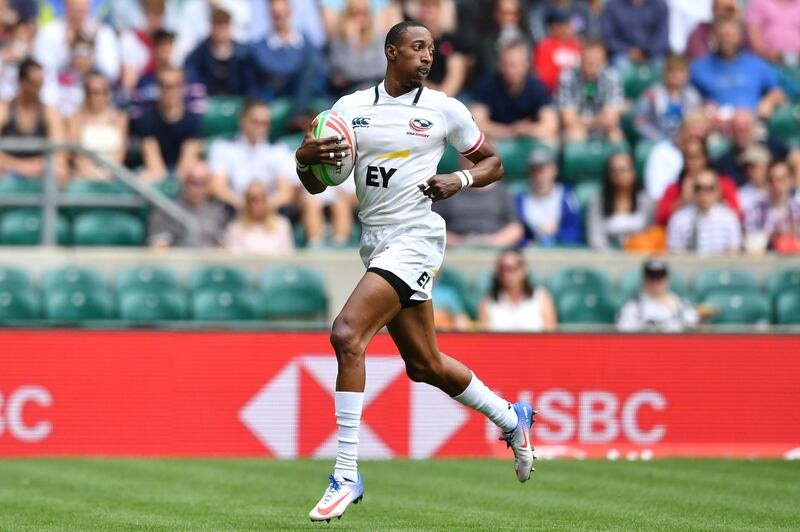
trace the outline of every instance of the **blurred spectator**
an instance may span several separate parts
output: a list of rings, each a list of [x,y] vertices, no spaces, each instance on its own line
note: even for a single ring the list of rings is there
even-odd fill
[[[666,58],[663,78],[663,82],[655,84],[649,88],[640,96],[636,107],[634,119],[634,127],[641,138],[649,140],[660,140],[672,138],[678,131],[684,117],[702,109],[702,98],[695,88],[688,84],[689,77],[687,60],[681,56],[671,55]]]
[[[433,210],[443,217],[447,224],[447,243],[451,246],[476,246],[507,247],[517,244],[523,236],[524,231],[517,215],[514,201],[500,181],[484,187],[465,189],[446,201],[433,203]]]
[[[656,212],[656,222],[662,226],[666,226],[674,213],[683,207],[692,204],[696,196],[694,188],[697,176],[709,169],[709,158],[704,144],[699,138],[687,137],[681,145],[683,166],[676,182],[670,184],[665,190],[658,204]],[[722,197],[726,204],[737,216],[741,213],[738,200],[736,183],[728,176],[720,176],[719,183]]]
[[[367,0],[348,0],[345,10],[339,18],[337,32],[331,40],[329,53],[330,79],[333,92],[337,97],[378,84],[383,79],[386,69],[386,60],[384,50],[384,38],[376,29]]]
[[[605,165],[602,191],[590,200],[587,210],[587,218],[586,223],[588,244],[594,249],[607,249],[611,247],[621,247],[627,238],[642,232],[653,224],[654,206],[652,200],[637,182],[633,161],[629,153],[619,152],[609,157]]]
[[[702,23],[711,19],[712,13],[712,0],[666,0],[669,13],[669,40],[672,53],[679,54],[685,54],[687,41],[691,33]]]
[[[533,65],[534,70],[552,94],[556,91],[560,74],[564,70],[576,68],[580,65],[580,43],[575,37],[575,33],[569,17],[569,12],[561,8],[551,8],[546,12],[547,36],[539,41],[535,50]]]
[[[684,143],[690,140],[699,140],[704,148],[711,129],[711,123],[701,111],[696,112],[687,114],[680,126],[679,130],[673,138],[660,140],[654,145],[646,160],[644,180],[646,189],[651,198],[658,200],[662,197],[667,187],[678,180],[684,165],[682,153]]]
[[[209,37],[203,41],[188,56],[185,64],[187,79],[204,85],[207,95],[224,95],[257,96],[257,90],[248,47],[233,40],[231,26],[231,15],[222,9],[214,8],[211,11],[211,32]]]
[[[747,25],[747,34],[752,45],[753,51],[770,62],[777,63],[784,63],[791,66],[797,66],[800,59],[800,0],[749,0],[746,5],[745,21]]]
[[[583,223],[578,199],[568,186],[556,181],[558,170],[553,152],[548,149],[539,148],[532,152],[529,161],[529,173],[530,189],[516,196],[517,210],[525,231],[523,244],[533,242],[540,246],[575,246],[583,243]]]
[[[528,18],[528,22],[534,41],[539,43],[545,39],[551,31],[549,27],[550,23],[548,19],[552,12],[565,12],[571,28],[571,33],[584,39],[597,39],[600,35],[600,26],[598,17],[592,9],[590,2],[579,0],[547,0],[534,3]]]
[[[712,52],[713,38],[713,21],[724,18],[733,18],[738,19],[744,38],[742,45],[745,50],[750,48],[744,26],[741,22],[741,14],[738,0],[713,0],[712,7],[712,21],[699,23],[689,36],[686,45],[685,53],[690,60],[694,60],[704,57]]]
[[[760,144],[768,149],[773,160],[785,160],[790,153],[787,147],[780,139],[768,138],[762,143],[758,138],[756,122],[752,114],[745,110],[739,110],[734,115],[731,121],[731,135],[733,142],[730,148],[719,157],[714,163],[714,167],[720,174],[730,176],[740,186],[746,184],[747,178],[745,163],[742,157],[746,149],[755,144]]]
[[[153,73],[157,67],[155,38],[157,34],[164,26],[166,0],[141,0],[142,16],[144,20],[143,28],[128,28],[121,31],[120,36],[120,46],[122,57],[121,87],[126,93],[130,93],[137,85],[142,76]],[[168,55],[166,61],[162,61],[162,66],[168,63]]]
[[[120,77],[121,59],[117,36],[113,29],[95,19],[91,14],[89,0],[65,0],[65,15],[63,19],[57,19],[39,29],[34,46],[34,56],[48,73],[54,74],[60,72],[70,64],[70,52],[77,39],[81,38],[94,42],[94,63],[99,71],[108,79],[114,82]]]
[[[747,182],[738,189],[738,199],[742,212],[746,214],[760,202],[767,199],[767,176],[772,157],[766,147],[758,144],[754,144],[745,149],[741,156],[745,169],[745,173],[747,177]]]
[[[291,10],[294,15],[291,19],[292,28],[298,33],[306,36],[314,47],[321,48],[326,44],[327,35],[332,34],[338,23],[335,16],[330,17],[330,25],[323,24],[323,14],[340,13],[344,8],[344,0],[291,0]],[[251,15],[249,39],[243,41],[258,42],[275,32],[275,22],[272,17],[268,0],[251,0]],[[393,24],[402,20],[395,3],[388,0],[372,0],[372,12],[383,14],[384,8],[389,9],[395,18],[390,17],[388,26],[381,27],[380,33],[385,33]]]
[[[516,40],[508,43],[499,51],[498,71],[488,75],[476,86],[474,96],[475,100],[471,109],[477,125],[489,136],[496,139],[525,137],[534,138],[552,145],[557,144],[558,132],[558,120],[546,87],[530,71],[530,62],[526,46],[523,41]]]
[[[43,104],[39,96],[44,80],[44,72],[42,67],[32,59],[24,59],[19,66],[19,88],[17,96],[13,100],[0,102],[0,137],[45,138],[54,142],[64,140],[64,125],[56,109]],[[44,151],[7,151],[0,153],[0,170],[9,177],[32,178],[39,178],[45,171]],[[63,154],[56,154],[55,159],[55,169],[58,177],[63,180],[68,174]]]
[[[475,69],[477,76],[476,80],[480,80],[480,75],[498,70],[499,51],[507,42],[522,40],[526,45],[530,45],[530,37],[522,19],[522,11],[521,0],[491,0],[491,10],[490,23],[482,33],[472,35],[462,32],[468,40],[467,47],[475,50],[477,55]],[[485,12],[477,12],[470,16],[481,19]]]
[[[694,61],[691,67],[692,82],[712,107],[718,121],[726,121],[732,114],[734,109],[742,108],[756,113],[761,118],[768,119],[776,106],[784,101],[785,95],[780,87],[776,70],[762,59],[752,53],[742,50],[742,35],[739,21],[735,18],[721,18],[714,21],[714,39],[716,43],[716,50],[705,57]]]
[[[211,199],[210,188],[210,175],[204,162],[196,161],[187,170],[182,189],[182,197],[177,200],[178,205],[185,209],[197,222],[199,230],[199,247],[212,248],[220,247],[223,243],[224,229],[229,217],[223,205]],[[148,223],[149,244],[155,248],[164,248],[188,245],[186,232],[183,226],[158,209],[154,209],[150,215]]]
[[[144,167],[139,177],[148,181],[157,181],[173,174],[182,180],[190,168],[195,167],[200,157],[203,141],[201,116],[186,109],[184,102],[185,78],[182,70],[174,68],[165,68],[157,73],[160,96],[157,105],[147,110],[137,125],[139,136],[142,140],[141,148]]]
[[[355,218],[354,213],[357,207],[357,202],[354,179],[349,179],[335,187],[329,187],[320,194],[310,195],[297,177],[295,183],[295,190],[299,199],[297,204],[300,211],[300,219],[305,230],[306,246],[311,247],[320,247],[325,245],[326,235],[325,219],[328,214],[330,221],[332,247],[342,247],[348,245],[351,237]]]
[[[560,76],[557,97],[565,138],[569,141],[585,140],[589,134],[599,134],[611,141],[622,141],[623,135],[620,126],[620,117],[624,102],[623,88],[617,71],[607,66],[605,51],[600,41],[587,41],[581,51],[581,63],[579,68],[563,71]]]
[[[86,97],[80,110],[72,116],[68,123],[68,135],[71,142],[93,152],[113,163],[122,164],[127,146],[128,116],[113,106],[110,83],[100,73],[90,73],[85,80],[85,89]],[[81,179],[109,179],[109,172],[100,168],[85,157],[75,156],[73,175]]]
[[[670,219],[667,228],[667,246],[670,252],[694,252],[702,255],[736,253],[740,250],[742,237],[740,222],[734,211],[719,202],[720,191],[719,180],[715,171],[709,169],[701,171],[694,179],[693,191],[694,199],[692,203],[681,208]]]
[[[661,60],[669,51],[668,9],[664,0],[608,0],[604,5],[600,20],[604,43],[614,65],[619,68]]]
[[[768,246],[775,248],[780,247],[779,238],[789,239],[795,243],[800,242],[800,204],[792,196],[792,181],[789,167],[784,161],[778,161],[769,167],[767,182],[767,197],[758,203],[745,213],[745,247],[747,251],[759,253],[765,251]]]
[[[549,292],[542,286],[534,286],[528,277],[522,255],[518,250],[507,250],[502,253],[497,261],[489,295],[480,302],[478,314],[478,322],[481,329],[490,331],[531,332],[553,331],[556,327],[557,323],[555,306]]]
[[[38,4],[29,0],[0,0],[0,27],[0,37],[7,37],[3,33],[7,28],[12,27],[21,21],[34,21],[38,14]]]
[[[47,20],[51,17],[54,18],[62,18],[67,14],[69,0],[37,0],[40,17]],[[98,17],[107,0],[87,0],[87,11],[94,17]]]
[[[307,111],[309,101],[320,80],[321,65],[318,51],[305,35],[300,33],[291,26],[291,8],[289,0],[268,0],[274,31],[264,39],[254,45],[254,66],[256,70],[262,99],[269,100],[279,97],[291,97],[293,106],[292,116],[296,118]],[[303,129],[302,124],[297,125]]]
[[[26,58],[31,55],[36,29],[35,19],[22,18],[16,11],[6,11],[5,19],[0,22],[0,100],[11,100],[16,96],[18,85],[18,65]]]
[[[617,329],[626,332],[654,331],[661,332],[681,332],[688,328],[693,328],[697,326],[700,320],[697,312],[689,302],[670,290],[670,281],[667,263],[657,259],[650,259],[644,263],[642,275],[642,287],[641,292],[622,305],[617,318]]]
[[[432,295],[434,310],[434,324],[437,331],[468,331],[471,327],[471,321],[466,311],[458,293],[453,287],[439,283],[435,283],[433,288]]]
[[[252,7],[251,0],[181,0],[179,13],[175,20],[176,41],[171,60],[173,65],[183,65],[187,56],[204,40],[211,34],[211,11],[215,8],[221,9],[231,14],[233,39],[239,42],[247,42],[251,39]]]
[[[420,0],[419,20],[430,30],[434,40],[434,49],[433,60],[427,80],[429,87],[445,92],[448,96],[455,97],[462,89],[466,80],[470,63],[474,62],[474,58],[461,38],[458,33],[447,33],[442,27],[441,0]]]
[[[231,140],[221,139],[213,141],[209,149],[208,163],[212,174],[212,191],[216,198],[236,208],[243,208],[245,192],[252,182],[257,181],[265,185],[273,207],[279,208],[291,203],[294,197],[293,181],[297,179],[293,154],[287,147],[281,144],[271,144],[268,139],[271,118],[269,107],[265,103],[258,101],[249,101],[241,113],[240,130],[236,138]]]
[[[246,187],[244,205],[238,218],[228,226],[225,236],[224,245],[227,250],[235,254],[248,254],[267,255],[291,252],[294,248],[294,242],[291,224],[287,218],[279,214],[274,205],[270,200],[266,186],[261,181],[253,181]]]
[[[96,71],[94,63],[94,43],[82,36],[78,36],[73,42],[70,53],[70,62],[63,70],[58,73],[57,82],[57,95],[55,99],[57,103],[56,107],[64,119],[68,118],[78,111],[84,102],[85,94],[85,81],[88,74]]]

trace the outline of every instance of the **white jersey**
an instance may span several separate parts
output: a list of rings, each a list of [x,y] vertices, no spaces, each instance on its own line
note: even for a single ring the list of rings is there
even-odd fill
[[[448,143],[464,155],[469,155],[480,148],[485,138],[474,122],[470,113],[462,103],[442,92],[420,87],[396,98],[388,95],[382,81],[378,86],[342,97],[331,109],[350,120],[356,136],[357,160],[353,175],[359,202],[359,219],[363,224],[371,226],[389,225],[424,217],[431,212],[431,200],[422,194],[418,186],[437,173],[437,166]]]

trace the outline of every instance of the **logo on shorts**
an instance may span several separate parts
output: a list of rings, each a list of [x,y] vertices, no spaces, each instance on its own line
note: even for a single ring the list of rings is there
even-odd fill
[[[364,117],[354,117],[351,122],[354,129],[359,128],[368,128],[370,124],[370,118]]]
[[[420,276],[416,281],[419,286],[424,289],[426,285],[430,282],[431,278],[429,274],[427,272],[423,272]]]
[[[420,132],[425,131],[429,129],[433,126],[433,122],[429,120],[422,118],[414,118],[409,121],[409,126],[413,131]]]

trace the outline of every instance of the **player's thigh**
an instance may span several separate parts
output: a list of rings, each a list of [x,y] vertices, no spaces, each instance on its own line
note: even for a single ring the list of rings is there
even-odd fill
[[[347,344],[357,344],[367,342],[401,310],[401,306],[398,294],[390,284],[380,276],[372,272],[367,272],[359,282],[334,321],[332,329],[332,342],[342,344],[336,347],[353,347]]]
[[[432,302],[429,300],[423,303],[402,309],[386,326],[410,372],[416,368],[420,370],[434,369],[442,362],[435,334],[433,308]]]

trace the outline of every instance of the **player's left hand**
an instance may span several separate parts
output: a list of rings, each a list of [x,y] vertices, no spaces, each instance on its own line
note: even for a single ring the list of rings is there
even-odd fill
[[[420,191],[434,202],[446,199],[457,193],[462,187],[462,183],[460,178],[455,174],[452,173],[448,174],[437,174],[428,179],[425,183],[418,184]]]

